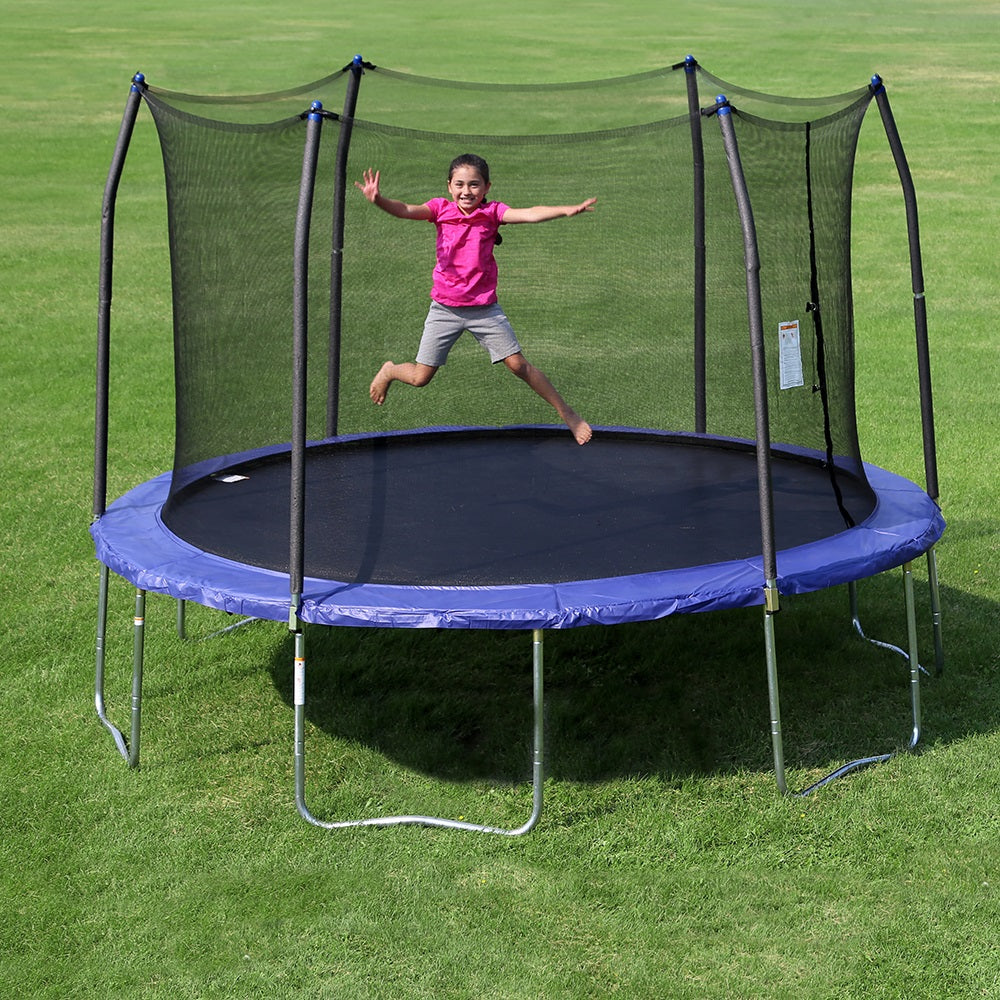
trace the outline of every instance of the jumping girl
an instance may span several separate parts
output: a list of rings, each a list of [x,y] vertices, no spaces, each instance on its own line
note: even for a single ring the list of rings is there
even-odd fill
[[[394,380],[419,388],[428,384],[463,331],[468,330],[489,353],[493,363],[501,362],[555,409],[581,446],[592,437],[591,426],[568,405],[543,372],[525,359],[509,320],[497,302],[497,267],[493,251],[499,240],[499,225],[543,222],[593,211],[595,197],[571,206],[539,206],[519,209],[485,199],[491,185],[488,163],[475,154],[464,154],[451,162],[448,175],[448,198],[436,198],[417,206],[381,196],[379,170],[365,169],[362,183],[354,183],[370,202],[396,218],[434,222],[437,230],[437,263],[433,273],[432,300],[415,362],[397,364],[386,360],[369,386],[372,401],[381,406]]]

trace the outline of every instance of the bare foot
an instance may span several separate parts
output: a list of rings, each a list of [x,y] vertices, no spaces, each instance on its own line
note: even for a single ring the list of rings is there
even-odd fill
[[[373,402],[377,405],[382,405],[386,397],[389,386],[393,380],[391,372],[394,366],[393,362],[387,361],[382,366],[370,385],[370,396]]]
[[[592,437],[592,429],[588,423],[574,413],[566,422],[579,445],[583,445],[589,442]]]

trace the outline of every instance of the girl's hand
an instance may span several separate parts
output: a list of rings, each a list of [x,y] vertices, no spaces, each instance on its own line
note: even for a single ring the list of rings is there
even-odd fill
[[[596,198],[589,198],[573,208],[569,214],[572,216],[586,212],[593,211],[593,207],[597,200]]]
[[[363,184],[356,181],[355,185],[364,195],[368,201],[374,204],[379,196],[380,175],[379,171],[368,168],[363,173]]]

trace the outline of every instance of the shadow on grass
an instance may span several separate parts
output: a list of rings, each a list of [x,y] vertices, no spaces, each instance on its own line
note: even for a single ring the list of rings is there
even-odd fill
[[[668,780],[741,770],[770,772],[772,764],[761,610],[755,608],[628,625],[547,632],[545,641],[546,775],[567,781],[596,782],[634,775],[658,775]],[[307,720],[337,740],[369,747],[408,769],[447,780],[523,781],[531,772],[531,633],[502,631],[343,629],[307,628]],[[852,758],[900,749],[910,736],[909,667],[901,657],[862,640],[852,629],[846,588],[786,600],[775,624],[786,762],[790,768],[825,769]],[[923,677],[923,746],[999,726],[995,688],[998,664],[982,627],[974,633],[945,629],[946,671],[936,678],[925,591],[917,587],[921,656],[931,673]],[[901,579],[894,573],[860,583],[862,623],[870,637],[906,646]],[[945,622],[997,620],[998,607],[962,592],[943,589]],[[290,640],[275,650],[269,668],[278,691],[292,704],[292,653]]]

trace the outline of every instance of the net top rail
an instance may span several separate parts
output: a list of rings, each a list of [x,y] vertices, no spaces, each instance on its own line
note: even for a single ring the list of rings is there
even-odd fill
[[[356,57],[355,62],[319,79],[278,91],[250,94],[195,94],[144,84],[149,95],[173,107],[210,120],[243,124],[268,122],[308,113],[311,104],[317,100],[328,113],[339,115],[351,70],[364,74],[357,117],[376,123],[401,125],[429,131],[468,134],[525,134],[537,132],[593,131],[652,123],[690,113],[685,78],[689,72],[697,75],[703,103],[710,105],[717,93],[738,99],[741,110],[778,121],[805,122],[832,115],[862,98],[869,91],[867,86],[847,93],[824,96],[788,96],[765,93],[734,84],[707,71],[692,57],[671,65],[637,73],[587,80],[530,82],[485,82],[423,76],[373,64]],[[442,95],[461,90],[461,108],[452,108]]]

